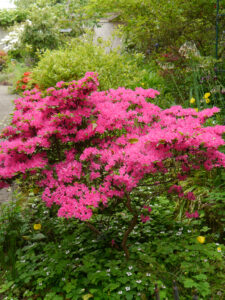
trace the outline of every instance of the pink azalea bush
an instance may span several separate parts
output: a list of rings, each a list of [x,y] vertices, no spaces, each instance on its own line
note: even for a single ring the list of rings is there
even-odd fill
[[[175,106],[164,110],[148,101],[160,93],[152,89],[135,88],[135,91],[123,88],[113,90],[97,92],[98,81],[96,73],[86,73],[85,77],[78,81],[73,81],[68,83],[60,82],[54,87],[47,89],[44,93],[37,90],[25,91],[23,97],[15,100],[15,109],[12,120],[12,124],[4,129],[1,135],[0,154],[0,188],[5,187],[21,174],[28,179],[36,173],[37,183],[42,189],[42,198],[50,208],[54,203],[59,207],[58,216],[68,218],[74,217],[87,222],[98,209],[103,210],[111,205],[123,204],[133,216],[130,226],[124,236],[122,244],[124,249],[129,233],[137,222],[139,215],[143,223],[149,221],[150,210],[148,201],[140,199],[140,210],[133,204],[131,194],[147,176],[151,178],[153,186],[163,185],[168,192],[176,197],[184,198],[188,201],[194,201],[196,196],[192,193],[184,193],[179,183],[201,167],[207,170],[218,167],[225,167],[225,155],[218,150],[218,146],[225,145],[222,135],[225,131],[225,126],[218,125],[211,127],[204,126],[205,121],[220,110],[215,107],[198,112],[191,108],[185,110],[180,106]],[[197,212],[193,215],[186,214],[188,218],[197,216]]]

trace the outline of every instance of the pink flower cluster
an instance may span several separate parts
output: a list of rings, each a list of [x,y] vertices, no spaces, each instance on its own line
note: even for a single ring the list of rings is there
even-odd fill
[[[185,212],[186,217],[190,219],[193,218],[199,218],[199,214],[198,211],[196,211],[193,213]]]
[[[28,177],[34,173],[40,174],[39,184],[43,190],[42,198],[49,207],[54,203],[59,206],[59,216],[70,218],[74,217],[83,220],[90,219],[94,209],[100,206],[106,206],[115,198],[122,198],[136,187],[147,173],[151,175],[166,174],[176,163],[177,177],[183,180],[193,171],[201,167],[207,170],[217,167],[225,167],[225,155],[218,150],[218,146],[225,145],[222,135],[225,131],[225,126],[218,126],[208,127],[203,125],[206,119],[219,111],[216,107],[197,112],[193,109],[184,109],[180,106],[175,106],[165,110],[145,100],[156,97],[160,92],[152,89],[145,90],[141,88],[133,90],[122,88],[101,92],[97,91],[98,84],[97,75],[93,73],[88,73],[80,80],[67,83],[61,81],[54,87],[48,89],[43,93],[35,90],[24,92],[24,97],[15,100],[15,108],[11,126],[6,127],[1,134],[0,151],[0,188],[4,187],[20,174],[24,174]],[[173,185],[169,191],[193,201],[195,196],[191,193],[184,195],[180,186]]]

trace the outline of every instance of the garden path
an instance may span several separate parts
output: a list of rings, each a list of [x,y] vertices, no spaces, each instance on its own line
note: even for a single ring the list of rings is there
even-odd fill
[[[4,127],[8,124],[10,119],[10,115],[13,111],[13,106],[14,108],[13,101],[16,97],[17,96],[9,94],[7,86],[1,86],[0,84],[0,133]],[[4,189],[0,190],[0,204],[3,202],[7,201],[12,199],[12,194],[11,189]]]

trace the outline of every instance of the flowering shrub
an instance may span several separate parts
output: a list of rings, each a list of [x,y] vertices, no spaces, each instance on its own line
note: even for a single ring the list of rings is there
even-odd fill
[[[39,86],[32,80],[31,76],[31,72],[25,72],[22,77],[21,79],[16,82],[16,92],[19,94],[24,94],[22,93],[26,90],[31,90],[35,88],[38,90],[39,90]]]
[[[13,26],[11,30],[8,35],[4,37],[1,41],[0,45],[4,45],[3,46],[4,51],[8,52],[9,51],[15,50],[20,47],[21,40],[20,42],[20,40],[22,35],[24,31],[25,25],[23,22],[22,24]]]
[[[5,65],[6,65],[7,59],[7,53],[1,50],[0,51],[0,72]]]
[[[225,130],[225,126],[204,127],[205,120],[220,110],[215,107],[198,112],[193,109],[183,109],[180,105],[164,110],[146,100],[159,94],[157,90],[136,88],[135,91],[123,88],[107,91],[97,92],[98,81],[95,73],[86,73],[85,77],[78,81],[73,81],[69,83],[58,82],[55,88],[49,88],[43,94],[35,89],[24,92],[24,97],[15,100],[15,110],[12,120],[12,125],[3,130],[1,137],[0,170],[0,187],[5,187],[21,174],[28,179],[35,175],[39,185],[43,189],[42,198],[50,208],[53,204],[59,205],[58,216],[68,218],[74,217],[83,221],[99,235],[100,231],[87,221],[95,214],[100,214],[111,210],[111,214],[122,206],[126,208],[132,216],[129,226],[123,236],[122,247],[128,257],[127,241],[128,236],[139,220],[139,215],[144,223],[149,221],[148,215],[152,212],[148,207],[151,199],[156,196],[153,191],[160,186],[162,190],[167,190],[172,197],[177,197],[192,201],[196,200],[194,194],[190,192],[186,194],[178,182],[185,179],[200,168],[210,170],[217,167],[225,167],[225,155],[218,150],[219,146],[224,145],[222,135]],[[148,186],[150,190],[148,197],[139,197],[137,202],[135,193],[140,185]],[[191,211],[188,217],[198,217],[196,212],[191,216]]]

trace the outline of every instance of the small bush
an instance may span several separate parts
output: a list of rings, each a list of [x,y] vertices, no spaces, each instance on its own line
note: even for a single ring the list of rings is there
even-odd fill
[[[115,89],[121,86],[128,88],[135,88],[136,86],[140,86],[144,79],[148,75],[147,71],[142,69],[143,60],[143,56],[139,54],[136,54],[132,56],[127,54],[119,54],[117,50],[113,50],[109,53],[106,53],[102,44],[96,45],[93,44],[91,38],[86,39],[88,40],[74,39],[71,44],[64,48],[59,50],[51,51],[47,50],[39,62],[37,66],[33,71],[33,78],[42,89],[53,86],[61,80],[68,81],[80,78],[87,72],[97,72],[99,75],[99,90],[107,90],[111,88]],[[152,72],[152,79],[148,79],[148,85],[154,88],[157,81],[160,81],[156,73]],[[151,80],[154,83],[151,85]]]

